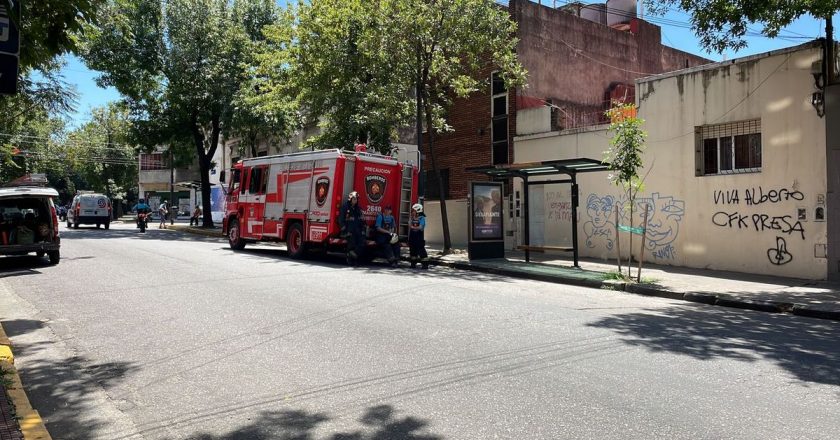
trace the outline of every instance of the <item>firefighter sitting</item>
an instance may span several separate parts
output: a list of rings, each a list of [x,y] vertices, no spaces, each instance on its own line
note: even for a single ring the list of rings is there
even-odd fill
[[[390,206],[385,206],[382,212],[377,215],[375,223],[375,239],[377,244],[383,252],[384,257],[392,267],[398,267],[400,252],[400,246],[396,232],[396,223],[392,214],[392,210]]]
[[[358,199],[359,195],[355,190],[349,193],[347,201],[342,205],[338,218],[342,235],[347,241],[348,256],[355,260],[362,254],[365,244],[365,240],[363,234],[363,219],[361,210],[358,204]]]

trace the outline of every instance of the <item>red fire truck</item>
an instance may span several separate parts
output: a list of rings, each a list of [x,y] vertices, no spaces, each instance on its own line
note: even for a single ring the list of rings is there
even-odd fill
[[[367,225],[371,226],[384,206],[391,206],[398,225],[398,233],[402,241],[407,240],[410,206],[417,201],[418,170],[414,164],[401,162],[394,158],[367,152],[357,146],[355,153],[336,149],[252,158],[240,161],[232,167],[223,227],[232,249],[240,250],[249,242],[265,241],[286,242],[290,257],[300,258],[309,250],[344,251],[347,243],[340,236],[338,218],[341,206],[351,191],[360,193],[359,203]]]

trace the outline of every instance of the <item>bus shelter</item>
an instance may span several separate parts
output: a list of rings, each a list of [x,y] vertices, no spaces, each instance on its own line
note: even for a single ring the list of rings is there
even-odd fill
[[[571,183],[572,235],[572,248],[556,248],[556,250],[572,251],[574,266],[579,267],[578,223],[577,214],[579,203],[579,193],[577,181],[577,175],[583,173],[609,171],[609,164],[594,159],[584,158],[576,158],[538,162],[500,165],[489,167],[478,167],[466,168],[471,172],[485,175],[496,181],[514,178],[522,178],[525,189],[523,195],[524,227],[523,236],[524,245],[520,247],[525,251],[526,262],[530,262],[530,252],[535,249],[530,245],[530,230],[529,189],[530,185],[541,185],[561,183]],[[566,176],[562,178],[551,178],[556,176]]]

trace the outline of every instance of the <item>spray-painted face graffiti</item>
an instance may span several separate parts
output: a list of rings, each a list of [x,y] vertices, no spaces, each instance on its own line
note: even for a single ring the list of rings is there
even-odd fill
[[[638,221],[636,224],[642,224],[645,210],[648,209],[648,222],[646,234],[646,248],[652,251],[672,243],[678,237],[680,224],[685,212],[685,202],[681,200],[676,200],[672,197],[664,197],[657,193],[653,193],[650,198],[641,198],[636,201],[637,208],[636,217]]]
[[[586,210],[589,220],[584,223],[583,228],[586,239],[585,245],[589,248],[594,248],[600,244],[606,247],[607,250],[612,250],[615,234],[615,227],[614,222],[610,221],[615,205],[615,199],[611,196],[600,197],[596,194],[590,194],[587,200]]]

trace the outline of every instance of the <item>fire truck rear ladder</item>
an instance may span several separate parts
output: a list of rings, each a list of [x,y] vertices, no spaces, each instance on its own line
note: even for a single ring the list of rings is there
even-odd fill
[[[411,203],[413,176],[413,167],[409,166],[403,167],[403,172],[400,193],[400,203],[398,231],[400,239],[407,240],[408,236],[411,208]]]

